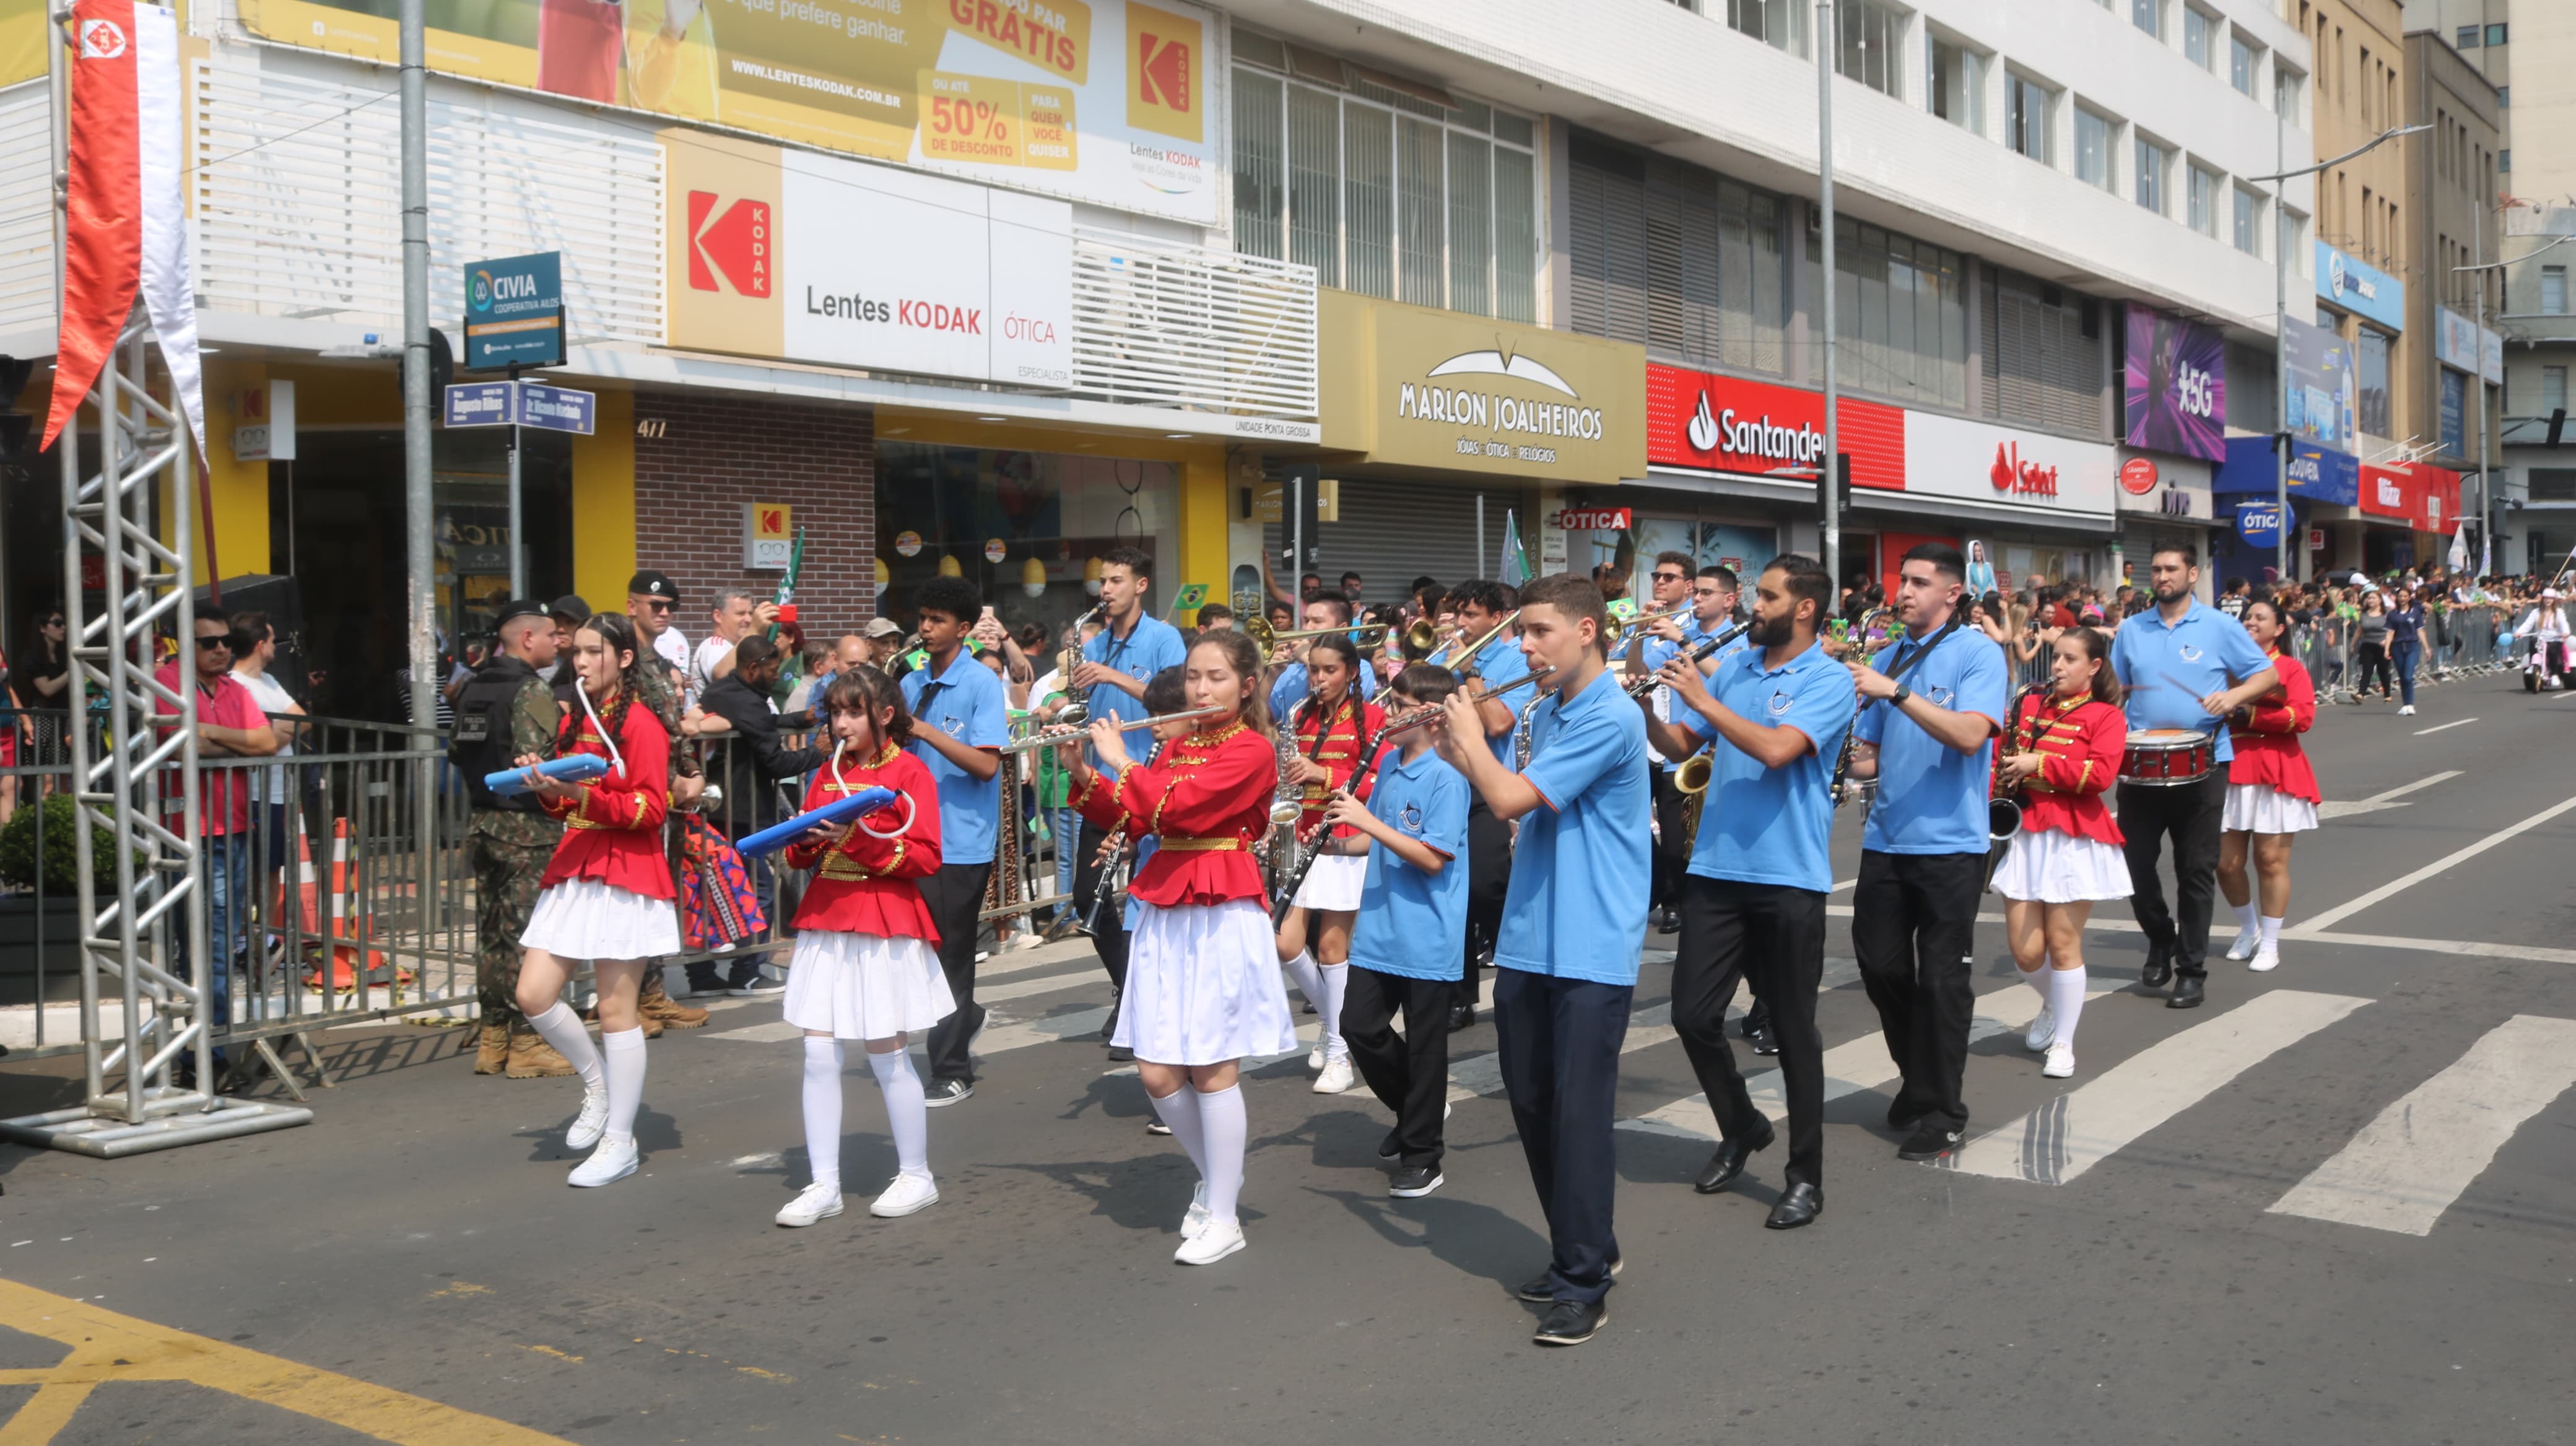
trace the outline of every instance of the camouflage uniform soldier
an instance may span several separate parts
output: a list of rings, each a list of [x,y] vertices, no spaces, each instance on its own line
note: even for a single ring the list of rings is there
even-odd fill
[[[563,830],[527,795],[499,796],[484,786],[485,774],[507,768],[520,756],[553,754],[562,714],[540,670],[556,660],[556,634],[552,612],[543,601],[513,600],[502,607],[495,655],[469,680],[457,698],[451,760],[463,774],[474,804],[467,838],[478,898],[476,982],[481,1024],[476,1073],[523,1078],[570,1075],[573,1067],[520,1016],[515,1000],[521,956],[520,938],[539,891],[539,882]]]

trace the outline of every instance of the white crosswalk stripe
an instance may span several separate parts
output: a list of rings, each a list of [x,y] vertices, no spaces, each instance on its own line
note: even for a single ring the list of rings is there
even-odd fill
[[[2335,1154],[2268,1208],[2270,1212],[2426,1236],[2523,1123],[2576,1083],[2576,1021],[2519,1014],[2486,1034],[2455,1062],[2391,1105]]]
[[[2253,1066],[2371,1002],[2363,998],[2276,989],[2145,1049],[2036,1111],[1969,1142],[1941,1163],[1962,1173],[2056,1185],[2069,1184],[2094,1166],[2220,1089]]]

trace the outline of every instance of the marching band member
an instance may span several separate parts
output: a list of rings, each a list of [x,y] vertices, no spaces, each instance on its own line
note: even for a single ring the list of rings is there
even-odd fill
[[[675,889],[663,850],[662,829],[668,810],[669,734],[650,706],[639,706],[636,670],[658,665],[622,615],[595,615],[574,634],[573,656],[581,708],[565,717],[557,755],[589,755],[609,762],[606,774],[574,783],[534,774],[529,785],[548,815],[568,825],[540,881],[540,893],[521,936],[523,959],[517,997],[522,1014],[580,1075],[586,1095],[566,1140],[573,1150],[597,1150],[569,1173],[573,1186],[605,1186],[635,1172],[639,1155],[632,1131],[646,1073],[639,992],[646,965],[653,957],[680,952]],[[579,959],[593,960],[602,1038],[595,1049],[579,1017],[560,997]],[[523,768],[543,761],[531,753],[515,760]]]
[[[2266,597],[2248,605],[2241,622],[2248,635],[2267,654],[2281,684],[2229,718],[2230,737],[2236,751],[2224,808],[2218,881],[2241,927],[2226,956],[2231,960],[2250,960],[2250,969],[2264,973],[2278,966],[2278,939],[2291,894],[2289,867],[2295,833],[2318,827],[2316,807],[2323,797],[2300,738],[2315,722],[2316,706],[2313,682],[2302,664],[2284,650],[2288,629],[2278,605]],[[2260,914],[2245,871],[2249,847],[2259,876]]]
[[[1311,640],[1292,640],[1275,644],[1271,662],[1282,664],[1268,692],[1270,716],[1276,720],[1288,720],[1293,709],[1314,690],[1309,655]],[[1304,603],[1299,629],[1349,629],[1355,625],[1351,602],[1338,596],[1318,595]],[[1371,669],[1360,668],[1356,682],[1359,698],[1372,700],[1378,687]]]
[[[1775,1230],[1804,1226],[1821,1211],[1823,1068],[1814,1004],[1823,966],[1825,902],[1832,885],[1827,843],[1833,817],[1828,784],[1855,706],[1851,674],[1817,643],[1818,627],[1833,594],[1833,580],[1811,559],[1792,554],[1772,560],[1758,580],[1750,649],[1731,657],[1708,685],[1683,658],[1668,663],[1661,675],[1687,716],[1678,724],[1649,721],[1649,735],[1665,756],[1679,762],[1716,735],[1709,798],[1683,888],[1683,913],[1672,983],[1672,1018],[1719,1125],[1722,1143],[1694,1182],[1700,1193],[1721,1191],[1774,1136],[1773,1127],[1752,1101],[1723,1034],[1725,1011],[1741,977],[1769,1010],[1780,1053],[1791,1136],[1784,1192],[1765,1222]]]
[[[2111,659],[2131,730],[2168,729],[2215,732],[2213,765],[2207,778],[2184,784],[2121,783],[2117,796],[2135,915],[2149,944],[2140,982],[2151,990],[2174,984],[2168,1008],[2198,1008],[2205,1000],[2206,948],[2213,907],[2231,742],[2218,721],[2275,686],[2279,675],[2234,619],[2195,600],[2199,569],[2188,545],[2157,546],[2150,557],[2150,583],[2156,607],[2123,623],[2113,642]],[[2167,835],[2174,839],[2176,908],[2169,912],[2156,868]]]
[[[1253,842],[1265,835],[1278,766],[1258,686],[1261,658],[1248,635],[1227,629],[1202,636],[1188,652],[1185,677],[1192,705],[1226,710],[1163,747],[1150,765],[1135,763],[1114,718],[1095,717],[1090,730],[1091,761],[1073,759],[1074,804],[1103,832],[1120,827],[1155,836],[1160,845],[1134,875],[1129,894],[1140,906],[1113,1043],[1134,1053],[1151,1101],[1200,1169],[1201,1183],[1183,1220],[1179,1263],[1207,1265],[1245,1248],[1236,1212],[1247,1139],[1247,1117],[1237,1078],[1242,1057],[1291,1053],[1296,1039],[1277,965]]]
[[[1879,778],[1877,797],[1867,815],[1853,903],[1852,944],[1860,973],[1902,1080],[1888,1116],[1891,1127],[1911,1131],[1898,1156],[1913,1161],[1935,1160],[1960,1143],[1968,1115],[1961,1091],[1973,1012],[1974,929],[1988,857],[1989,742],[2004,720],[2009,685],[2002,654],[1981,632],[1953,624],[1961,607],[1966,563],[1956,547],[1925,542],[1901,560],[1896,607],[1904,632],[1867,667],[1849,666],[1862,702],[1854,723],[1852,776]]]
[[[925,1091],[909,1055],[908,1037],[958,1013],[944,972],[939,924],[923,885],[944,869],[942,799],[928,766],[906,747],[916,732],[900,686],[875,667],[862,665],[838,676],[824,694],[836,750],[812,778],[803,807],[807,812],[875,786],[895,790],[898,801],[846,826],[817,826],[784,850],[790,868],[816,870],[793,919],[797,932],[783,1011],[784,1021],[804,1031],[803,1115],[813,1183],[774,1217],[780,1226],[801,1227],[840,1214],[843,1041],[861,1040],[883,1096],[900,1173],[869,1209],[878,1217],[903,1217],[936,1202],[939,1194],[927,1163]]]
[[[1453,1032],[1472,1026],[1480,993],[1480,961],[1494,956],[1512,867],[1513,831],[1494,811],[1480,790],[1471,801],[1469,820],[1469,894],[1464,943],[1465,965],[1449,1023]],[[1490,692],[1477,706],[1483,735],[1493,756],[1506,769],[1515,764],[1514,738],[1519,709],[1529,703],[1530,693],[1511,685],[1529,671],[1519,641],[1506,629],[1485,642],[1472,657],[1449,659],[1461,686],[1484,685]],[[1449,598],[1458,630],[1457,647],[1482,639],[1515,610],[1519,600],[1511,586],[1485,579],[1461,583]]]
[[[1531,581],[1520,594],[1522,674],[1538,663],[1553,668],[1532,721],[1530,762],[1518,773],[1490,747],[1485,710],[1462,691],[1445,699],[1440,755],[1463,773],[1499,823],[1521,822],[1494,958],[1497,1050],[1506,1091],[1552,1240],[1549,1270],[1519,1289],[1521,1299],[1551,1306],[1533,1338],[1544,1346],[1586,1342],[1607,1319],[1606,1295],[1621,1258],[1612,1223],[1616,1176],[1613,1143],[1617,1070],[1642,957],[1648,898],[1651,801],[1642,718],[1604,662],[1605,603],[1586,579],[1560,573]]]
[[[1085,641],[1067,689],[1085,702],[1090,718],[1132,719],[1148,716],[1141,700],[1148,681],[1164,668],[1182,665],[1187,648],[1176,629],[1146,611],[1145,600],[1152,584],[1150,559],[1138,549],[1117,546],[1101,554],[1100,612],[1105,625]],[[1105,916],[1093,942],[1112,983],[1111,1023],[1102,1030],[1103,1041],[1111,1039],[1127,972],[1128,936],[1112,914]],[[1077,897],[1092,897],[1097,890],[1106,830],[1087,822],[1080,832],[1074,888]],[[1119,1060],[1124,1052],[1112,1046],[1111,1057]]]
[[[925,580],[916,593],[915,606],[926,662],[901,678],[903,702],[911,723],[907,747],[935,783],[940,817],[938,870],[921,876],[918,887],[931,912],[933,938],[953,1010],[929,1030],[927,1101],[932,1108],[953,1104],[972,1096],[975,1077],[969,1046],[989,1013],[974,1000],[978,922],[999,841],[1001,746],[1008,741],[1007,701],[1003,682],[963,645],[984,609],[974,583],[945,576]]]
[[[2042,1004],[2024,1039],[2029,1050],[2046,1052],[2042,1075],[2061,1079],[2074,1074],[2073,1044],[2088,984],[2082,952],[2083,929],[2095,902],[2126,897],[2131,888],[2121,832],[2101,800],[2118,776],[2129,719],[2118,708],[2122,689],[2105,661],[2111,647],[2097,630],[2081,627],[2062,633],[2053,643],[2050,696],[2031,689],[2014,710],[2008,749],[1995,767],[1999,785],[2020,795],[2022,818],[1992,884],[2006,902],[2007,939],[2022,979],[2040,995]]]
[[[1340,1026],[1352,927],[1368,872],[1367,860],[1357,854],[1326,852],[1313,859],[1276,936],[1278,956],[1320,1016],[1320,1038],[1307,1063],[1319,1072],[1313,1091],[1339,1095],[1354,1086],[1356,1076]],[[1326,808],[1336,793],[1348,789],[1365,802],[1371,780],[1353,778],[1364,748],[1386,722],[1380,708],[1355,696],[1363,667],[1358,649],[1346,635],[1330,634],[1310,640],[1303,668],[1313,690],[1296,709],[1291,733],[1299,758],[1289,781],[1301,785],[1304,808],[1297,835],[1322,847]],[[1347,825],[1330,828],[1334,840],[1355,837]]]

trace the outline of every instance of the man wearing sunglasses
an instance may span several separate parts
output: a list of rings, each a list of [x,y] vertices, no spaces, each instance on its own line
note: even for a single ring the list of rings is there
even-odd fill
[[[666,575],[654,570],[639,571],[630,579],[626,610],[638,633],[675,672],[685,674],[691,654],[684,635],[671,623],[677,599],[676,587]]]
[[[198,782],[200,831],[207,906],[207,936],[215,961],[208,971],[211,1025],[219,1035],[229,1020],[230,969],[243,951],[251,897],[250,874],[255,843],[250,816],[252,769],[201,768]],[[268,717],[241,682],[232,676],[231,620],[225,612],[208,607],[195,613],[193,663],[199,758],[272,757],[281,742]],[[184,810],[184,793],[175,775],[163,775],[163,812],[175,816]],[[157,682],[178,694],[182,660],[174,658],[157,669]],[[178,952],[185,954],[188,941],[185,923],[173,920]],[[220,1081],[225,1054],[219,1049],[214,1056]],[[183,1055],[180,1075],[190,1073]]]

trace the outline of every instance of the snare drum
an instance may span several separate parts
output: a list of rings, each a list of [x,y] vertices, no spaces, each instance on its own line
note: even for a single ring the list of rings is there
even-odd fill
[[[2122,782],[2151,786],[2179,786],[2198,782],[2209,776],[2215,765],[2215,741],[2212,733],[2183,729],[2132,730],[2126,736],[2120,775]]]

